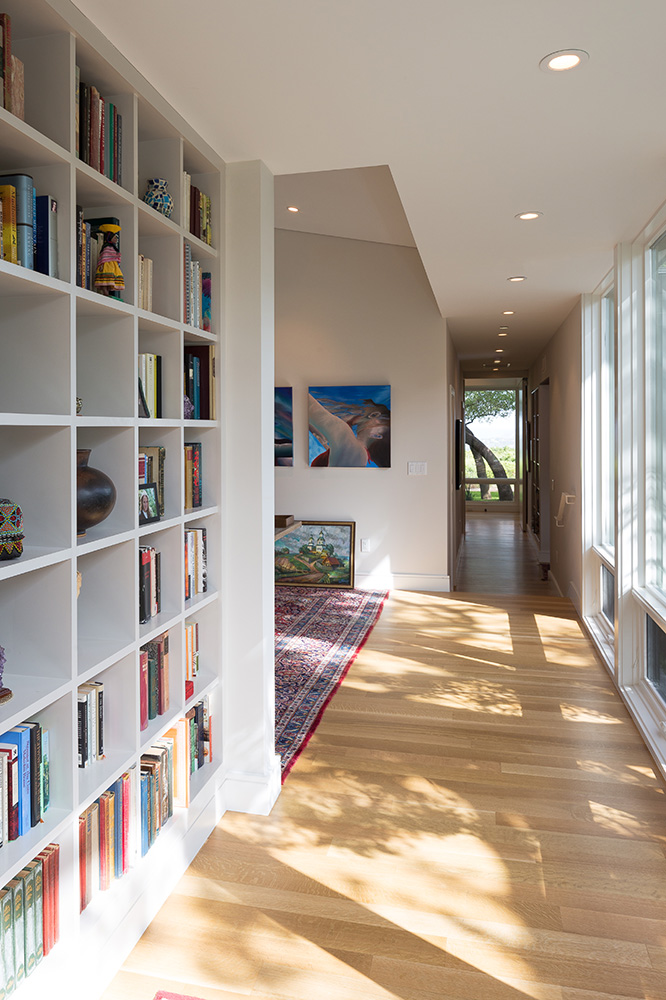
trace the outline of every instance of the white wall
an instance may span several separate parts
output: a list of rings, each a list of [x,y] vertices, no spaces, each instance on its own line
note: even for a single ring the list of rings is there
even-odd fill
[[[357,528],[356,586],[435,590],[449,590],[448,512],[450,479],[449,378],[447,372],[448,335],[415,249],[280,230],[276,232],[276,314],[275,347],[276,385],[294,387],[294,466],[275,469],[275,508],[277,513],[292,513],[299,519],[354,520]],[[354,385],[391,384],[392,454],[391,469],[309,468],[307,450],[307,397],[308,385]],[[427,462],[427,476],[407,476],[409,461]],[[360,553],[360,538],[370,539],[370,552]]]
[[[581,381],[582,377],[581,350],[582,322],[580,301],[552,338],[530,371],[529,386],[531,390],[548,378],[550,387],[550,477],[551,481],[550,506],[550,573],[562,595],[571,599],[580,615],[581,609],[582,536],[581,491],[582,474],[581,463]],[[555,525],[562,492],[575,495],[576,501],[565,508],[562,528]]]

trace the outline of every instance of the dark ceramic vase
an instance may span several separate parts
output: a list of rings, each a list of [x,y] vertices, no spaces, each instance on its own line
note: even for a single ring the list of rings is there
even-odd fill
[[[116,489],[112,480],[104,473],[87,465],[91,449],[77,449],[77,536],[85,535],[87,529],[103,521],[112,512],[116,499]]]

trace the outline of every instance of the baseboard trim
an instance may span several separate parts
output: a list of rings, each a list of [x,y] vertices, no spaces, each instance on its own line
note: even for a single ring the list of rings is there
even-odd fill
[[[281,761],[279,755],[274,755],[271,762],[271,771],[267,774],[259,774],[247,772],[233,771],[228,772],[222,786],[224,809],[239,812],[244,812],[259,815],[268,815],[276,801],[281,791]]]
[[[363,590],[398,590],[436,592],[449,592],[451,588],[450,575],[410,574],[379,572],[366,574],[358,573],[355,580],[355,588]]]

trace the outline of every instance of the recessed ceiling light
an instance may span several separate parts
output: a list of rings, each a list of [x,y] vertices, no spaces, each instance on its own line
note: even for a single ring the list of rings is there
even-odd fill
[[[516,275],[514,276],[510,276],[507,280],[511,282],[522,282],[522,281],[526,280],[526,276],[520,275]]]
[[[498,335],[498,336],[503,337],[505,337],[509,335],[507,334],[509,333],[500,331]]]
[[[589,59],[589,54],[585,50],[575,49],[558,50],[547,55],[540,61],[539,68],[545,72],[560,72],[577,68]]]
[[[534,220],[542,216],[543,214],[542,212],[534,211],[528,211],[516,215],[515,218],[525,221],[529,221]]]
[[[512,315],[514,315],[514,311],[512,310],[507,310],[503,312],[503,315],[507,316]]]
[[[503,353],[503,349],[499,348],[497,348],[496,351],[496,353]]]
[[[288,211],[295,213],[299,212],[299,208],[295,206],[288,206]]]

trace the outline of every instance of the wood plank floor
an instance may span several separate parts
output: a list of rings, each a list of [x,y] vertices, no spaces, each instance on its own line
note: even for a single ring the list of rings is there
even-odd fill
[[[159,988],[208,1000],[387,1000],[605,1000],[666,998],[666,788],[628,715],[580,627],[570,602],[546,594],[491,596],[394,592],[371,636],[288,780],[270,818],[227,814],[108,989],[103,1000],[151,1000]]]

